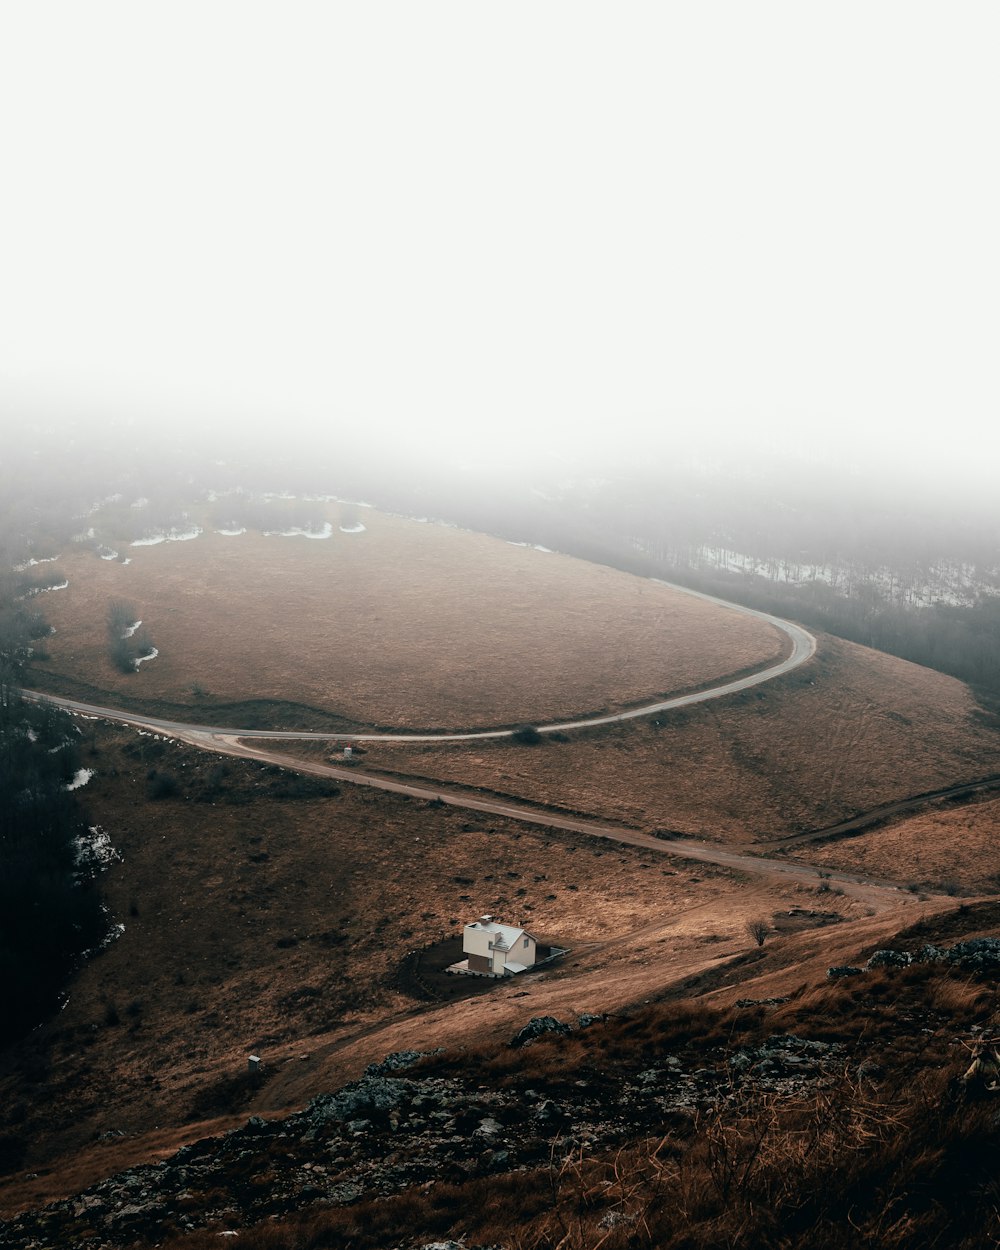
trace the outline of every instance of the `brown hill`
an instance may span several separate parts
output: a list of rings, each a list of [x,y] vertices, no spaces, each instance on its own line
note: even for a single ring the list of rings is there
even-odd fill
[[[348,787],[337,793],[325,784],[245,761],[227,761],[150,736],[89,724],[83,759],[97,774],[83,792],[91,818],[106,830],[119,855],[102,880],[111,916],[125,930],[104,952],[88,960],[72,982],[64,1009],[0,1059],[0,1088],[9,1161],[38,1176],[8,1189],[4,1202],[36,1201],[220,1126],[252,1107],[285,1108],[350,1075],[391,1047],[394,1028],[434,1045],[493,1028],[512,1029],[548,1005],[600,1011],[640,999],[672,978],[747,951],[746,919],[811,900],[801,889],[771,889],[652,851],[604,846],[572,835]],[[482,982],[430,987],[438,1002],[403,972],[410,952],[436,945],[484,910],[501,915],[573,950],[563,964],[464,1004],[452,994],[482,990]],[[260,1091],[244,1078],[250,1053],[263,1056],[271,1078]],[[830,898],[823,910],[858,914],[849,900]]]
[[[900,797],[995,772],[1000,737],[963,683],[939,673],[832,637],[822,637],[816,657],[797,671],[738,695],[630,724],[574,734],[572,741],[525,746],[507,742],[454,746],[372,744],[365,761],[367,767],[473,785],[645,827],[660,827],[705,838],[747,843],[828,824]]]
[[[864,831],[860,835],[802,849],[802,855],[808,862],[831,867],[846,867],[872,875],[890,872],[911,882],[918,888],[946,889],[956,893],[994,893],[1000,886],[1000,872],[996,854],[1000,836],[1000,798],[982,797],[961,805],[931,804],[925,812]]]
[[[144,735],[90,724],[84,761],[98,773],[83,795],[122,856],[105,878],[109,907],[125,934],[80,970],[63,1011],[0,1060],[5,1160],[21,1171],[3,1184],[3,1209],[33,1205],[258,1113],[274,1115],[338,1084],[392,1049],[471,1045],[511,1034],[533,1015],[616,1011],[684,990],[719,1000],[781,997],[822,981],[828,965],[852,961],[861,945],[882,943],[900,924],[899,914],[865,915],[865,907],[826,888],[762,881],[672,859],[668,851],[603,846],[591,839],[394,796],[304,779],[274,767],[212,756]],[[990,771],[997,737],[965,687],[945,676],[825,638],[814,661],[793,675],[738,696],[660,719],[536,745],[370,749],[364,766],[450,779],[649,828],[659,826],[735,843],[829,822],[887,800]],[[481,911],[496,912],[572,949],[563,964],[471,999],[420,984],[410,953],[440,944]],[[744,928],[755,917],[767,918],[778,933],[758,950]],[[943,905],[901,892],[899,913],[917,915]],[[61,602],[67,615],[52,644],[73,633],[73,579]],[[268,1079],[258,1086],[246,1074],[247,1054],[262,1054]],[[92,631],[96,640],[104,594],[92,592]],[[893,862],[871,860],[876,876],[896,877]],[[196,552],[200,541],[144,551]],[[619,669],[638,684],[641,663]],[[179,613],[190,639],[193,607]],[[304,697],[287,684],[279,697]],[[714,661],[723,666],[723,630]]]
[[[779,658],[787,640],[771,626],[630,574],[451,528],[365,512],[366,532],[315,540],[246,534],[233,538],[208,533],[191,540],[130,549],[128,566],[81,551],[63,556],[59,565],[70,586],[46,597],[46,614],[58,632],[46,643],[51,659],[37,673],[106,691],[108,704],[118,696],[191,708],[189,719],[211,719],[216,705],[262,699],[325,711],[357,724],[425,728],[495,726],[611,709],[702,685]],[[108,655],[107,614],[111,601],[130,602],[160,654],[134,674],[117,673]]]

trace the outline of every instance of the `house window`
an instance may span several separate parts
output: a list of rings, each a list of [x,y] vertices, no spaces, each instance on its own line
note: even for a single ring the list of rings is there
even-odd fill
[[[529,946],[530,939],[527,937],[525,937],[523,943],[524,948],[527,949]]]

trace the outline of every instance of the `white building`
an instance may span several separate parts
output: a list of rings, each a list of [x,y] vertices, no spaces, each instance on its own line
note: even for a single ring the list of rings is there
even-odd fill
[[[492,916],[487,915],[466,926],[463,931],[463,951],[467,960],[468,971],[503,976],[522,972],[535,964],[537,955],[537,943],[535,937],[522,928],[500,924],[494,921]]]

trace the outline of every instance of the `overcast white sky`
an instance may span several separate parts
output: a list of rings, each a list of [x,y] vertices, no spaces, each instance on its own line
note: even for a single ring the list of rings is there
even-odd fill
[[[522,444],[679,427],[764,440],[787,428],[811,444],[837,439],[869,457],[900,438],[924,464],[968,462],[969,439],[986,437],[971,462],[991,468],[1000,452],[998,373],[1000,267],[998,157],[1000,7],[991,3],[768,3],[420,2],[280,3],[0,0],[0,421],[30,410],[130,411],[189,418],[370,423],[384,434],[419,430],[473,447],[488,431]]]

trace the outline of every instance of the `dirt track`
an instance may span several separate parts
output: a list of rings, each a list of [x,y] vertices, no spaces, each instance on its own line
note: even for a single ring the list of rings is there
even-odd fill
[[[943,799],[961,799],[1000,788],[1000,774],[967,783],[963,783],[926,792],[872,809],[857,816],[830,826],[759,843],[764,848],[770,850],[788,850],[812,843],[820,843],[858,834],[897,815],[917,811]]]
[[[79,714],[127,723],[154,732],[166,732],[175,739],[212,752],[261,761],[299,772],[449,805],[653,850],[676,858],[712,863],[776,883],[817,884],[820,870],[808,864],[753,855],[724,847],[679,837],[666,840],[636,830],[563,814],[526,804],[503,801],[455,787],[419,785],[366,772],[361,769],[309,761],[248,744],[237,732],[143,718],[136,714],[54,698],[50,700]],[[880,912],[899,907],[905,896],[901,885],[835,870],[823,871],[823,876],[849,896]],[[289,733],[265,735],[277,739],[326,738],[323,734]],[[34,698],[45,699],[49,697],[33,693]]]
[[[527,803],[513,803],[448,785],[430,787],[371,773],[359,769],[309,761],[250,745],[245,739],[281,741],[338,740],[400,742],[461,741],[510,737],[514,731],[507,729],[458,734],[336,734],[307,731],[236,730],[163,719],[28,691],[30,698],[49,701],[76,714],[110,720],[165,734],[202,749],[261,761],[310,774],[523,821],[644,848],[679,858],[712,863],[776,883],[815,884],[819,871],[810,865],[753,855],[692,839],[674,838],[667,841],[636,830],[545,810]],[[796,624],[692,591],[685,592],[698,598],[761,619],[785,632],[791,643],[791,652],[781,661],[752,674],[705,689],[604,716],[538,726],[539,733],[554,733],[625,721],[722,697],[775,678],[805,663],[815,654],[816,638]],[[833,870],[822,874],[849,896],[880,912],[893,909],[903,900],[899,884]]]

